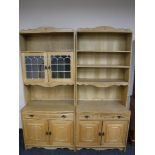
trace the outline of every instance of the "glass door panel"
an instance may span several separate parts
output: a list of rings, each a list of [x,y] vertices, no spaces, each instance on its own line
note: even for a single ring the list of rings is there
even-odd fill
[[[49,53],[49,67],[50,69],[49,78],[50,76],[49,81],[57,81],[61,82],[62,81],[64,82],[71,81],[69,82],[73,81],[73,54],[70,52],[52,52],[54,53]]]
[[[45,81],[47,78],[47,73],[46,73],[47,71],[45,70],[47,65],[46,66],[47,62],[47,58],[46,54],[42,53],[22,53],[22,63],[23,69],[24,81],[26,82],[30,81],[34,82],[37,81],[35,82]]]

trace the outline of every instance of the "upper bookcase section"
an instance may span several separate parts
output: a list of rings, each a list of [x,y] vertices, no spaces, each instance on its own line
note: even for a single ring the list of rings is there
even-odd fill
[[[50,27],[52,28],[41,28],[24,30],[20,31],[20,50],[23,51],[27,51],[31,52],[40,51],[61,52],[65,51],[66,52],[70,52],[74,51],[74,31],[71,29],[66,29],[56,28]]]
[[[126,29],[117,29],[110,27],[97,27],[95,28],[81,28],[77,30],[77,52],[130,52],[131,50],[132,33],[130,30]]]

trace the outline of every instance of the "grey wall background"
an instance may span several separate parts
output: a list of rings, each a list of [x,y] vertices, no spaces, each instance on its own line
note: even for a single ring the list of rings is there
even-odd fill
[[[75,29],[81,27],[86,27],[107,26],[111,26],[121,28],[130,28],[133,32],[133,39],[134,41],[135,28],[134,30],[135,22],[135,16],[134,18],[135,11],[134,0],[19,0],[20,7],[19,10],[19,19],[20,23],[19,28],[22,29],[41,27],[47,27],[51,26],[63,28],[73,28]],[[19,76],[19,86],[20,84],[19,90],[20,94],[19,95],[19,109],[21,109],[25,104],[24,98],[22,78],[21,69],[21,64],[19,64],[20,69]],[[132,91],[132,86],[134,74],[134,60],[132,66],[132,72],[131,76],[130,95]],[[21,120],[21,116],[19,122],[19,127],[22,128]],[[134,59],[134,45],[133,47],[133,61]]]

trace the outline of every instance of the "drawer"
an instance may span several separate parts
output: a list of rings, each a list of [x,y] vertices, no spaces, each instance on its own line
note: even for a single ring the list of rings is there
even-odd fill
[[[25,113],[21,116],[23,116],[23,119],[39,119],[41,116],[37,114],[31,113]]]
[[[86,120],[99,119],[99,114],[87,113],[83,113],[79,114],[79,119],[82,120]]]
[[[56,119],[69,120],[73,120],[73,113],[59,113],[55,114],[49,114],[51,115],[47,114],[46,117],[48,119]]]
[[[103,119],[109,119],[122,120],[128,120],[130,117],[130,115],[126,114],[100,114],[100,118]]]
[[[69,120],[73,120],[73,113],[53,113],[49,114],[35,113],[24,113],[23,116],[24,119],[56,119]]]

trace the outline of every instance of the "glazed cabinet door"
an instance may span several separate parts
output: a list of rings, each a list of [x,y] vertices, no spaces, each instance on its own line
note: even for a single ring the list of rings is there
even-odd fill
[[[25,144],[30,145],[45,145],[49,143],[48,128],[48,122],[44,120],[24,120],[23,123],[24,134]]]
[[[53,146],[73,146],[73,121],[59,120],[50,120],[49,122],[49,126],[50,140],[50,144]]]
[[[103,134],[102,141],[102,145],[109,146],[119,146],[117,147],[125,146],[126,142],[127,135],[128,123],[127,121],[104,121],[103,124],[102,132]]]
[[[101,138],[100,133],[101,131],[102,121],[79,121],[77,127],[77,146],[99,146],[101,142]]]
[[[74,64],[73,53],[71,52],[49,52],[48,55],[48,60],[49,76],[49,82],[54,84],[61,83],[61,84],[68,83],[73,84],[74,79],[73,75],[74,77]]]
[[[38,52],[34,53],[21,53],[22,62],[22,66],[23,78],[25,83],[33,84],[38,83],[46,82],[48,81],[47,66],[47,54],[43,52],[37,53]]]

